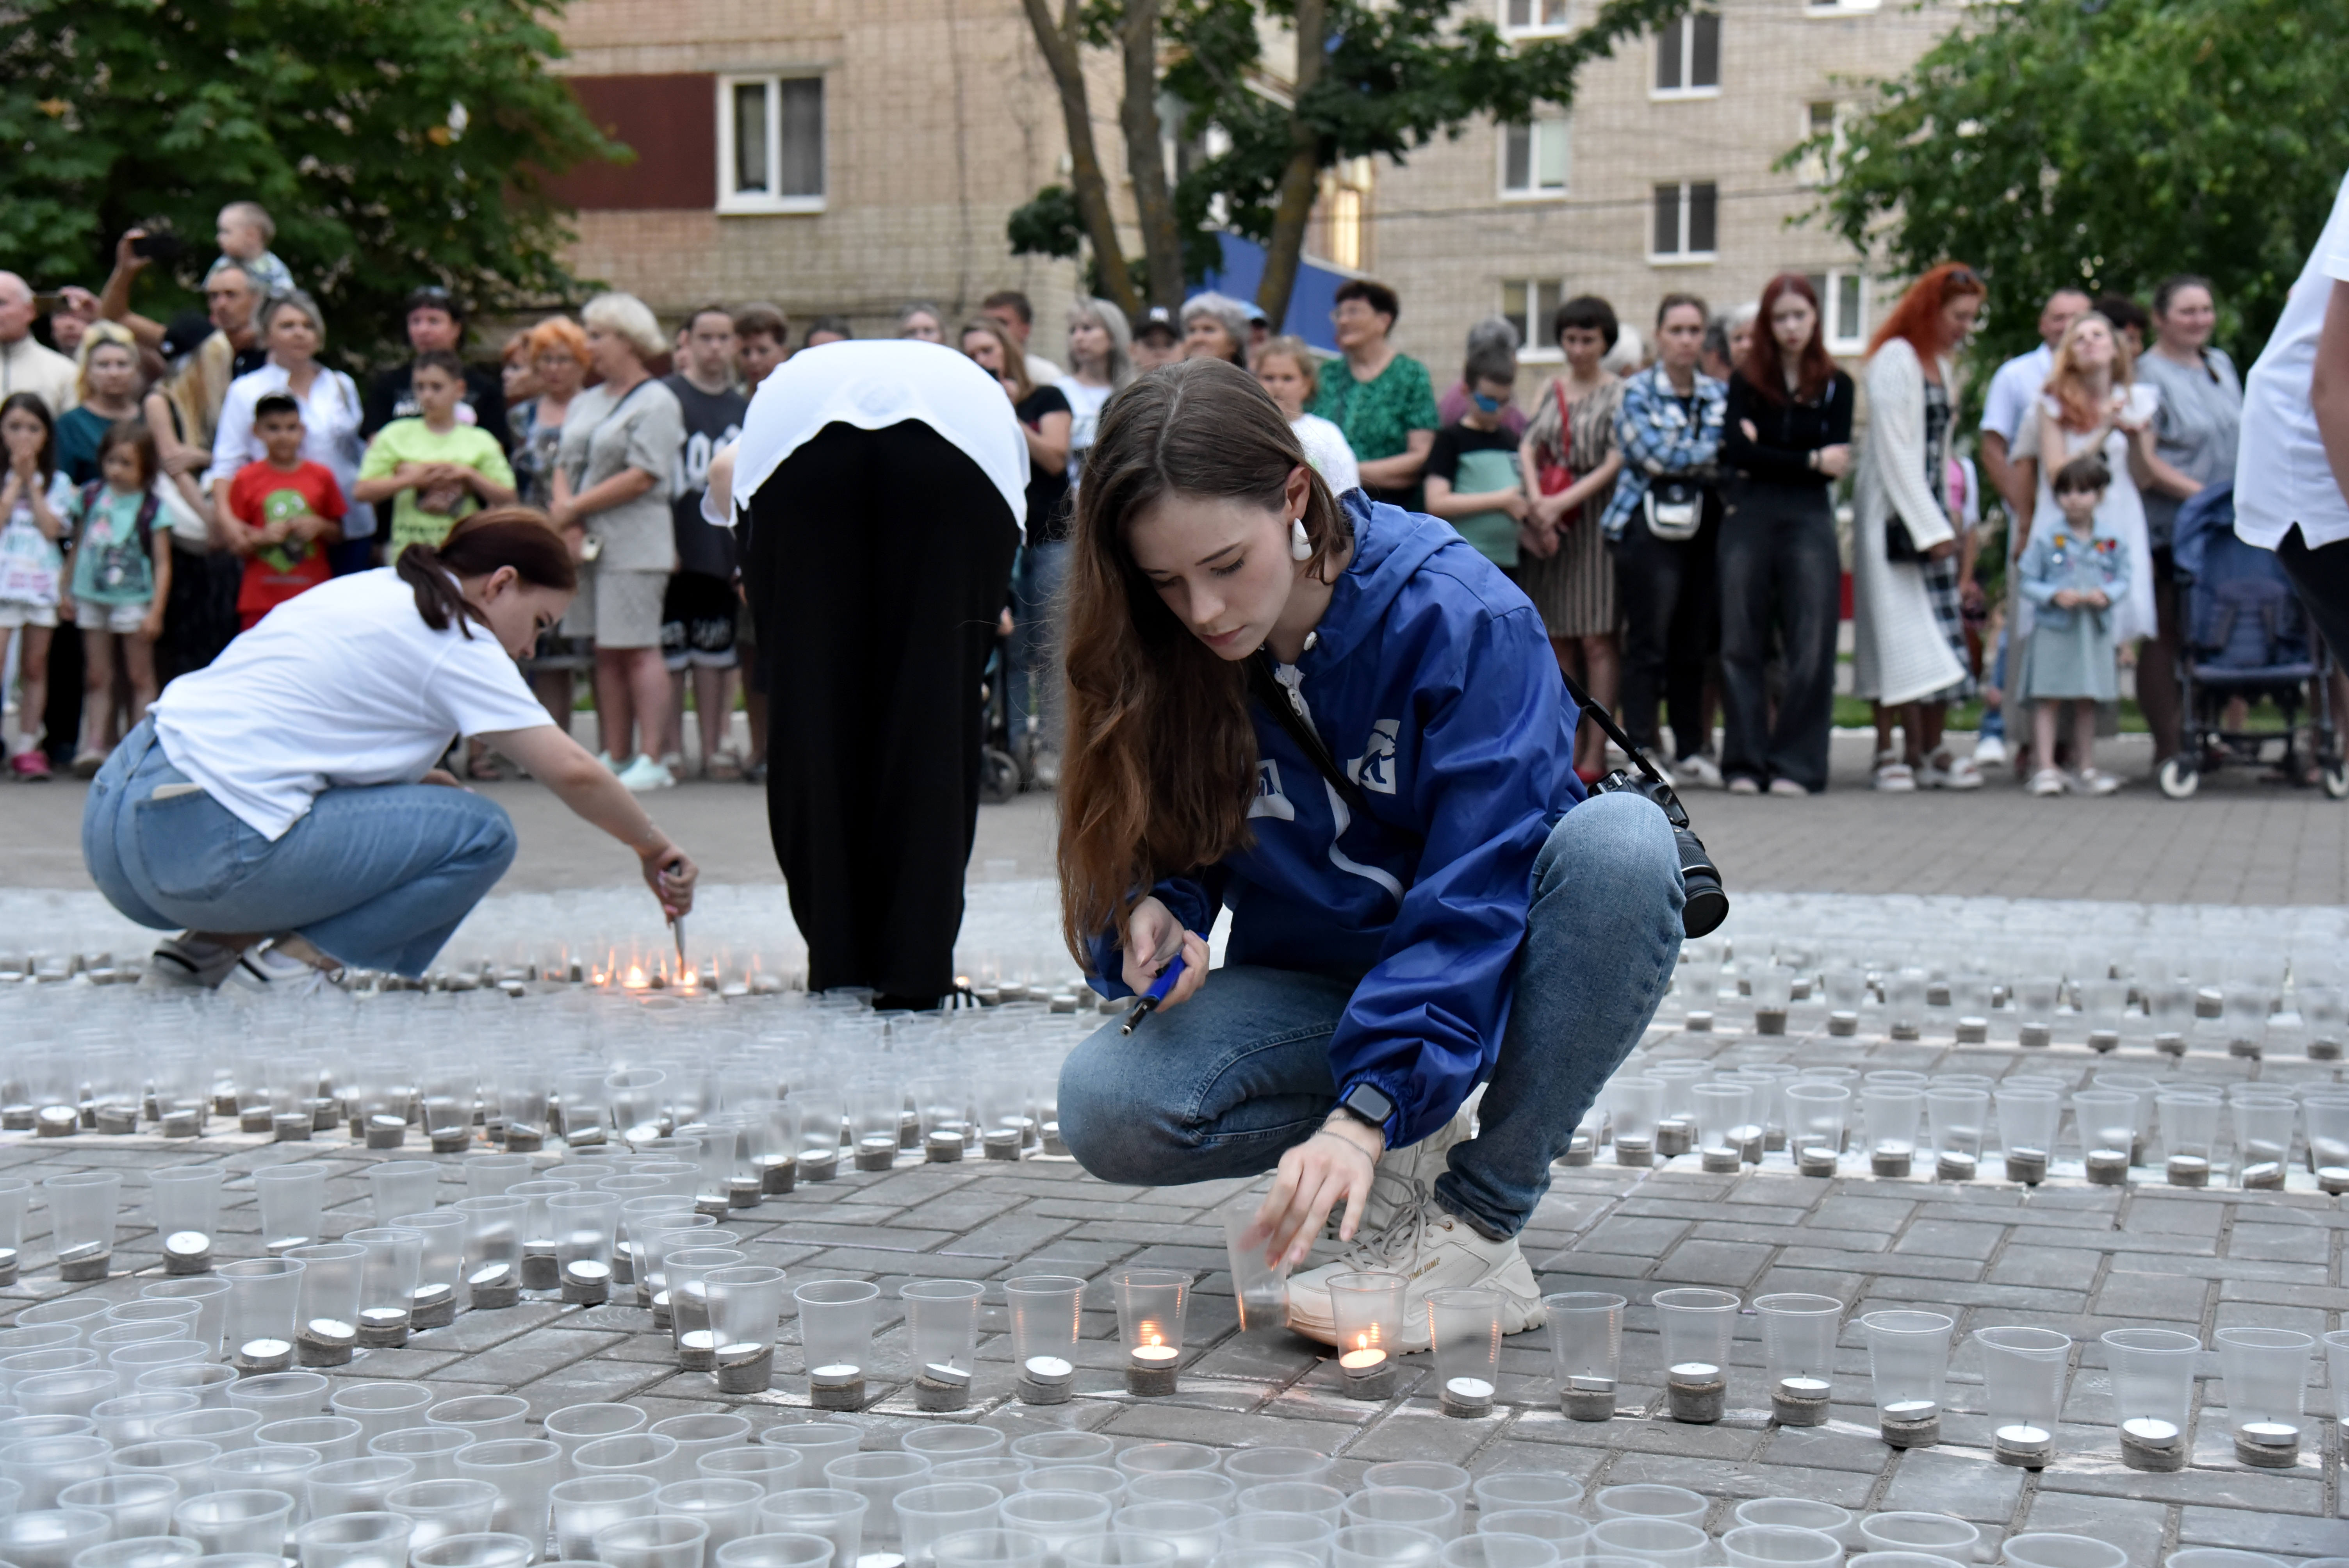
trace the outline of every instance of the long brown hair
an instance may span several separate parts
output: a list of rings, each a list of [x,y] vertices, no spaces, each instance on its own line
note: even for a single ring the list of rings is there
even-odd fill
[[[1778,302],[1790,294],[1808,303],[1815,316],[1811,333],[1796,361],[1795,395],[1802,403],[1816,403],[1834,377],[1836,367],[1824,345],[1822,308],[1817,295],[1805,276],[1785,272],[1772,278],[1761,294],[1756,321],[1743,364],[1737,366],[1754,391],[1773,405],[1784,405],[1787,400],[1787,381],[1783,352],[1775,335],[1771,317]]]
[[[480,609],[463,597],[457,578],[485,576],[509,565],[526,584],[575,593],[579,578],[567,544],[541,511],[524,506],[503,506],[482,510],[459,521],[437,547],[413,542],[401,551],[394,569],[413,591],[419,615],[432,631],[445,631],[453,622],[468,640],[472,635],[468,622],[486,623]]]
[[[1908,289],[1871,337],[1867,353],[1871,356],[1893,337],[1907,339],[1921,361],[1929,365],[1940,355],[1938,322],[1940,313],[1952,299],[1962,296],[1985,297],[1988,287],[1978,273],[1966,263],[1944,263],[1921,274]]]
[[[2114,388],[2128,388],[2134,381],[2134,362],[2126,336],[2101,313],[2092,310],[2075,319],[2055,349],[2045,389],[2058,404],[2060,423],[2068,430],[2085,431],[2095,428],[2103,414],[2091,400],[2085,373],[2077,363],[2076,344],[2081,328],[2092,323],[2104,327],[2114,348],[2110,386]]]
[[[1352,531],[1278,406],[1247,372],[1223,360],[1200,358],[1156,369],[1113,397],[1104,408],[1078,494],[1064,604],[1068,739],[1061,782],[1059,861],[1064,942],[1081,965],[1090,962],[1086,944],[1106,927],[1121,931],[1133,906],[1159,878],[1204,867],[1246,847],[1258,760],[1243,663],[1219,658],[1172,614],[1132,558],[1127,532],[1147,510],[1170,494],[1235,500],[1279,510],[1291,474],[1302,468],[1310,487],[1302,521],[1314,550],[1308,568],[1324,578]]]

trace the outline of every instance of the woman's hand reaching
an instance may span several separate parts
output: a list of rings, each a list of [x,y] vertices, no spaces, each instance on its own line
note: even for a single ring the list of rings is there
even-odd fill
[[[1178,954],[1185,962],[1185,971],[1159,1006],[1161,1014],[1191,998],[1204,983],[1210,963],[1206,939],[1186,930],[1162,902],[1147,895],[1137,903],[1128,922],[1122,979],[1137,995],[1147,991]]]
[[[1340,1110],[1312,1135],[1281,1155],[1274,1185],[1257,1214],[1256,1230],[1268,1237],[1266,1256],[1268,1266],[1278,1267],[1284,1260],[1292,1266],[1304,1261],[1330,1211],[1342,1203],[1345,1209],[1339,1228],[1340,1241],[1350,1241],[1355,1234],[1384,1145],[1382,1133]]]

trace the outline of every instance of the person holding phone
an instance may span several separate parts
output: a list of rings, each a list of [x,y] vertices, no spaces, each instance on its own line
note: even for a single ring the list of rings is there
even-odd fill
[[[511,861],[518,841],[504,809],[460,786],[437,766],[453,733],[480,738],[556,793],[573,811],[628,846],[667,918],[689,913],[698,870],[620,783],[544,712],[514,662],[563,614],[578,585],[570,549],[539,512],[507,506],[477,512],[455,524],[440,545],[409,544],[395,566],[344,576],[281,606],[207,668],[177,679],[100,769],[86,802],[81,845],[92,879],[119,913],[147,927],[181,933],[158,945],[149,974],[153,984],[216,986],[233,973],[254,986],[300,992],[351,968],[419,976]]]
[[[1684,897],[1671,824],[1653,801],[1623,791],[1588,796],[1572,766],[1577,719],[1538,614],[1496,566],[1446,524],[1353,491],[1333,499],[1278,404],[1238,367],[1203,358],[1146,375],[1109,404],[1081,487],[1066,601],[1070,748],[1062,777],[1059,861],[1064,939],[1105,996],[1163,990],[1159,1006],[1129,1037],[1111,1023],[1068,1057],[1058,1090],[1061,1139],[1081,1165],[1105,1181],[1150,1186],[1278,1173],[1257,1218],[1269,1256],[1300,1263],[1336,1208],[1340,1258],[1289,1280],[1290,1327],[1333,1343],[1330,1277],[1360,1268],[1407,1275],[1402,1349],[1426,1347],[1426,1296],[1448,1286],[1499,1291],[1504,1334],[1544,1322],[1540,1291],[1517,1240],[1598,1089],[1638,1042],[1678,962]],[[1221,909],[1233,917],[1225,965],[1211,971],[1206,934]]]

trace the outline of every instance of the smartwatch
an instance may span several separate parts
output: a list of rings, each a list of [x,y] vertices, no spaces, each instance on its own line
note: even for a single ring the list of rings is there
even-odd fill
[[[1357,1084],[1339,1099],[1337,1109],[1383,1134],[1386,1124],[1393,1115],[1396,1108],[1392,1099],[1371,1083],[1361,1082]]]

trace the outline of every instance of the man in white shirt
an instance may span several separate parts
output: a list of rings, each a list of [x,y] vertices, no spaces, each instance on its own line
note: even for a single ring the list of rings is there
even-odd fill
[[[2275,551],[2335,655],[2349,654],[2349,179],[2344,179],[2324,229],[2293,287],[2282,317],[2247,379],[2234,490],[2237,535],[2248,543]]]
[[[77,405],[75,361],[38,343],[30,335],[36,311],[34,293],[23,278],[11,272],[0,272],[0,397],[24,391],[40,396],[54,419]]]
[[[2052,368],[2054,352],[2075,320],[2090,309],[2090,297],[2083,289],[2063,288],[2048,296],[2038,323],[2043,346],[2002,364],[1995,372],[1987,393],[1980,429],[1980,448],[1985,477],[2018,519],[2028,515],[2034,502],[2036,469],[2011,457],[2019,433],[2026,427]]]

